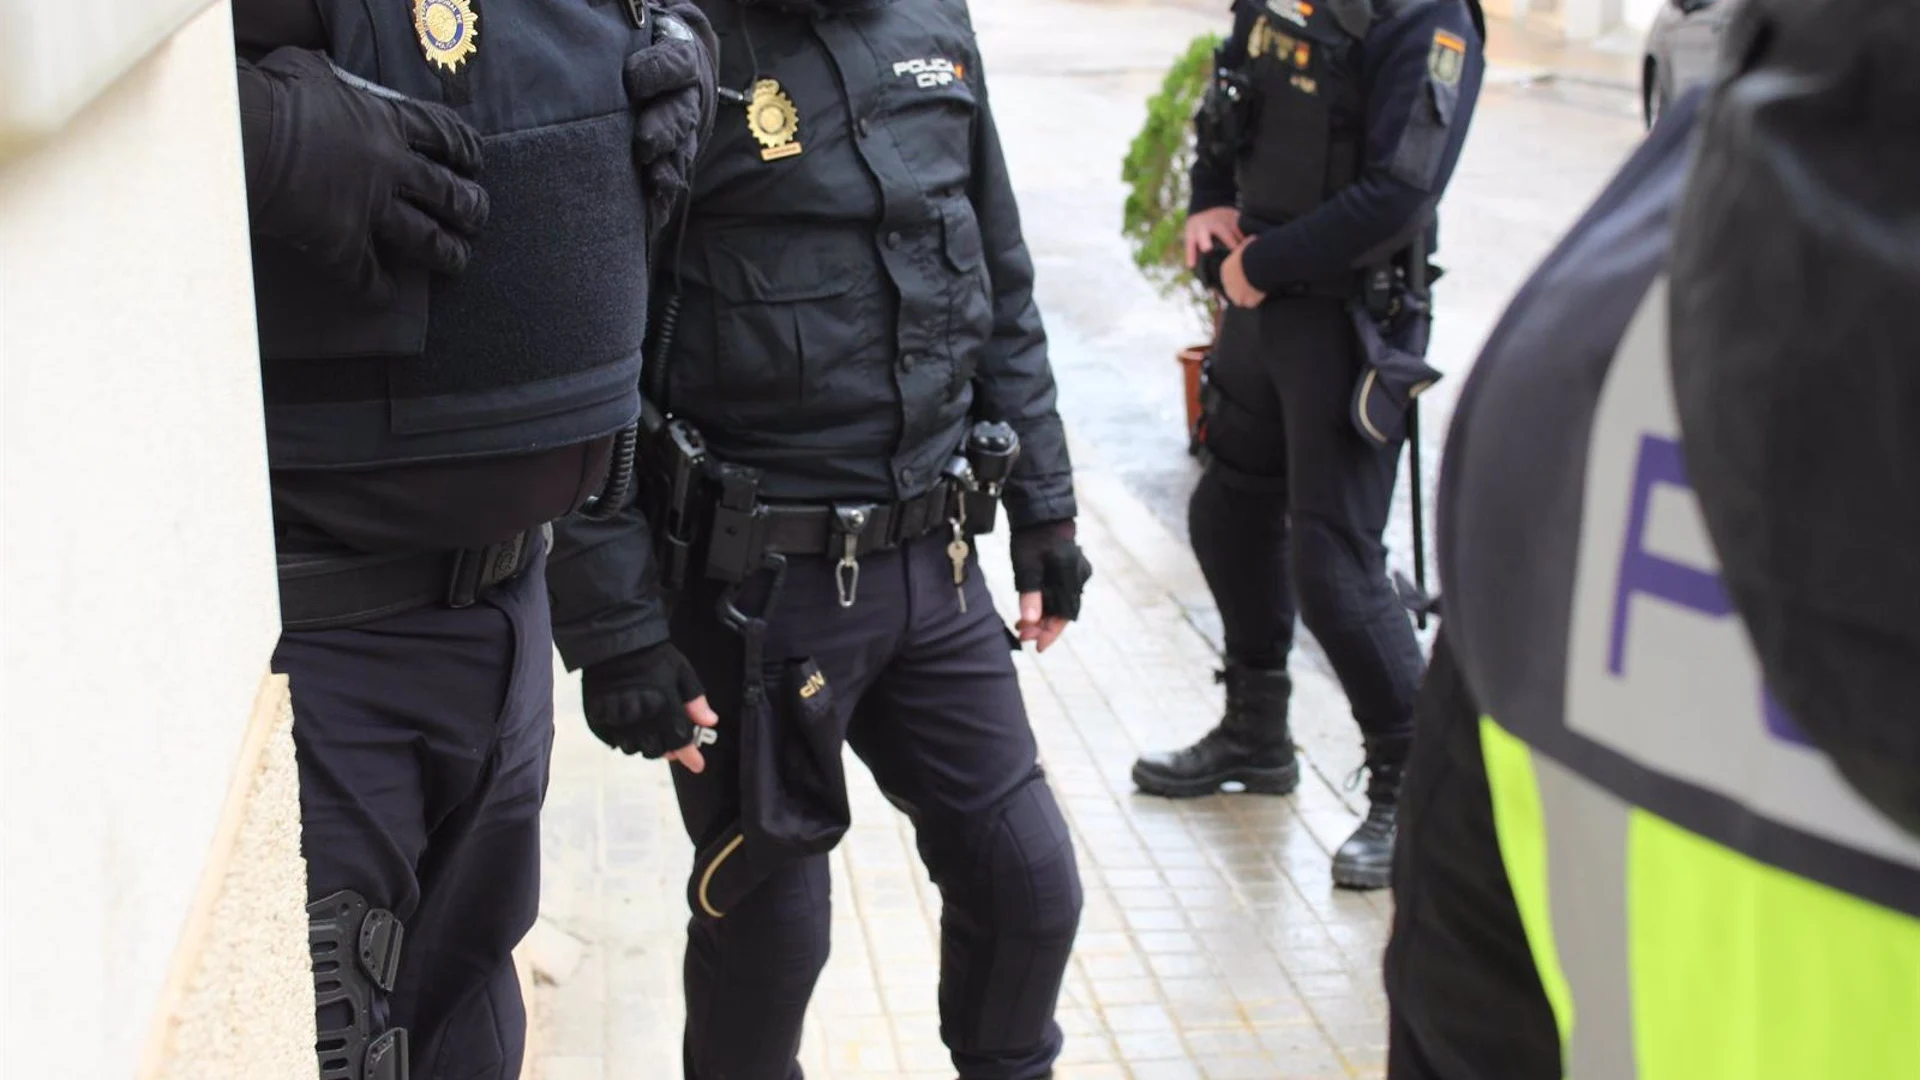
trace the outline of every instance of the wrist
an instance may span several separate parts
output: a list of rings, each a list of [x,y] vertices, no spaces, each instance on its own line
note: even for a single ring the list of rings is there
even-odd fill
[[[1253,236],[1241,249],[1241,272],[1250,287],[1263,293],[1273,291],[1268,258],[1271,246],[1265,236]]]
[[[670,641],[661,641],[607,658],[583,668],[583,682],[588,692],[646,681],[651,674],[674,649]]]

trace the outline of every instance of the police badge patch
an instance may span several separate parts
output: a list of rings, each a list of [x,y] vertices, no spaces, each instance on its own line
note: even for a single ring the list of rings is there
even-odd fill
[[[1258,59],[1273,50],[1274,40],[1276,35],[1265,15],[1261,15],[1255,21],[1249,34],[1248,47],[1248,55],[1250,59]]]
[[[414,0],[414,24],[424,56],[432,64],[449,73],[456,71],[477,49],[478,17],[467,0]]]
[[[1438,30],[1434,33],[1429,58],[1429,72],[1436,82],[1451,87],[1459,83],[1463,71],[1466,43],[1461,37],[1446,31]]]
[[[761,79],[755,83],[751,100],[746,107],[750,131],[762,148],[760,157],[768,162],[798,155],[804,150],[796,140],[799,119],[796,106],[790,97],[783,92],[777,80]]]

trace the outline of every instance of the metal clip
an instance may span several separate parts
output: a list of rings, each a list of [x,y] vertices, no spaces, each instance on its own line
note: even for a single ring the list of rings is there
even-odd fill
[[[852,607],[858,597],[859,567],[857,556],[859,538],[870,520],[868,508],[835,507],[839,527],[838,532],[842,539],[842,552],[835,572],[840,607],[848,608]]]
[[[636,30],[644,31],[648,29],[649,15],[646,0],[627,0],[626,5],[630,19]]]
[[[855,555],[858,539],[856,535],[848,534],[844,541],[844,552],[836,568],[836,580],[838,585],[840,605],[844,608],[850,608],[856,602],[859,578],[859,565]]]

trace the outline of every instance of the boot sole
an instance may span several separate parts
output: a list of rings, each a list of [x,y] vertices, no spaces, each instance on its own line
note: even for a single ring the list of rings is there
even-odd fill
[[[1199,778],[1173,777],[1147,770],[1137,763],[1132,772],[1132,779],[1137,789],[1144,794],[1168,798],[1195,798],[1218,794],[1233,794],[1288,795],[1298,787],[1299,767],[1297,761],[1286,766],[1266,768],[1237,768]],[[1242,790],[1236,792],[1222,791],[1227,784],[1238,784]]]
[[[1388,887],[1391,882],[1391,865],[1375,867],[1371,866],[1363,867],[1349,865],[1343,866],[1337,861],[1333,864],[1332,875],[1333,883],[1338,887],[1355,890],[1376,890]]]

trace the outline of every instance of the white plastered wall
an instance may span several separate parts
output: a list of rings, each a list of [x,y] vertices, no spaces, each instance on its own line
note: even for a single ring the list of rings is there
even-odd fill
[[[1535,27],[1577,42],[1594,40],[1612,35],[1638,36],[1648,30],[1660,6],[1670,0],[1483,0],[1483,7],[1489,15],[1522,20]]]
[[[17,54],[30,45],[44,73],[107,59],[132,66],[30,98],[20,79],[0,80],[0,128],[15,120],[0,168],[0,668],[0,911],[6,930],[0,937],[0,1073],[40,1079],[149,1076],[168,1066],[167,1031],[235,1031],[220,1017],[177,1015],[206,1005],[196,983],[224,941],[252,936],[227,984],[246,988],[256,1054],[247,1078],[311,1075],[311,1018],[304,955],[301,878],[283,684],[264,679],[278,624],[228,5],[153,0],[153,18],[136,18],[141,0],[0,0],[0,38]],[[145,31],[160,44],[108,40]]]

